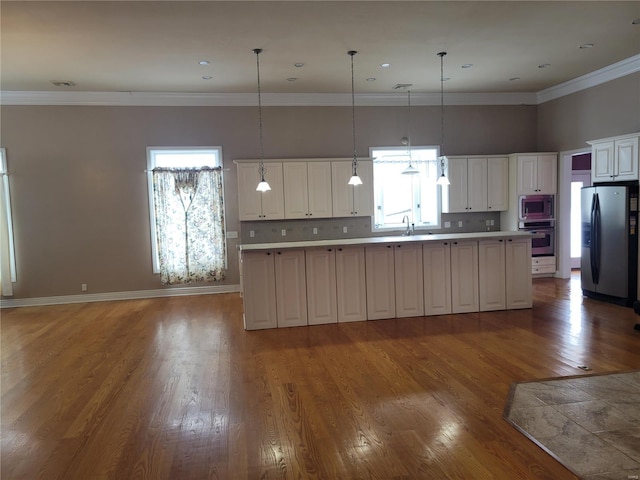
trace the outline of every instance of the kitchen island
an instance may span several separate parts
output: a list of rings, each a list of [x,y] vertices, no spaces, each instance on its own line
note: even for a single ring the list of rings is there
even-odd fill
[[[239,245],[241,281],[244,309],[244,325],[246,330],[312,325],[331,323],[497,310],[531,308],[531,234],[527,232],[509,231],[447,234],[412,235]]]

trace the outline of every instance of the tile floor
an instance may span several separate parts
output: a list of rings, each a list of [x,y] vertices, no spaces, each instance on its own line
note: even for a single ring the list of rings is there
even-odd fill
[[[505,419],[539,445],[577,475],[586,480],[630,480],[640,479],[640,371],[602,375],[593,375],[513,384],[505,411]]]

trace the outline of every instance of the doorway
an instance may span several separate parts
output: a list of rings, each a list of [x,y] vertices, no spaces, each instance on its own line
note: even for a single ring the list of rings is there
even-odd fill
[[[581,188],[591,186],[591,174],[590,170],[573,170],[571,178],[571,195],[570,218],[570,269],[580,269],[581,253]]]

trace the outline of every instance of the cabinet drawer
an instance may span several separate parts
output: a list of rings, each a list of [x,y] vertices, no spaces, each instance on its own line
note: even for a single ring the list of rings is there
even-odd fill
[[[549,256],[545,257],[532,257],[532,267],[536,267],[551,266],[555,269],[556,261],[555,256]]]
[[[545,265],[541,266],[536,266],[532,267],[532,274],[538,274],[555,273],[556,269],[555,265]]]

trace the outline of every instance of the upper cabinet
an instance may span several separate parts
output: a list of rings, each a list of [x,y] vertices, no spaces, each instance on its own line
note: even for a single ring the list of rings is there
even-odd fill
[[[302,161],[298,162],[283,162],[284,191],[285,218],[289,219],[310,218],[327,218],[332,217],[332,193],[331,162],[327,161],[318,162],[314,161]]]
[[[543,153],[539,154],[534,153],[530,154],[515,154],[511,157],[516,159],[517,171],[517,195],[555,194],[557,191],[557,154],[553,153]]]
[[[347,184],[352,174],[352,161],[331,161],[331,167],[332,181],[333,217],[366,216],[373,216],[373,164],[370,160],[360,161],[358,163],[358,173],[362,180],[363,184],[355,186]]]
[[[259,162],[237,163],[239,214],[240,221],[265,220],[280,219],[284,218],[284,198],[283,167],[281,162],[265,163],[265,177],[272,190],[265,192],[257,192],[256,188],[260,180]]]
[[[508,209],[508,157],[474,157],[449,157],[447,172],[451,184],[442,188],[442,209],[443,213],[468,212],[499,211]]]
[[[592,164],[591,168],[592,182],[602,182],[638,180],[638,164],[639,160],[638,149],[638,141],[640,133],[591,141],[587,142],[592,146]]]

